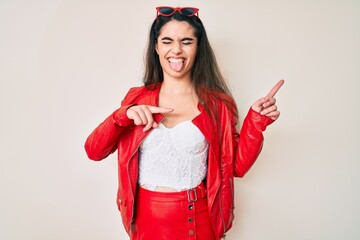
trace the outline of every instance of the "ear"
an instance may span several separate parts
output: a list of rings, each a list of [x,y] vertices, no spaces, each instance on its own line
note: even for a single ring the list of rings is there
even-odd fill
[[[159,55],[158,50],[158,45],[156,41],[155,45],[155,49],[157,54]]]

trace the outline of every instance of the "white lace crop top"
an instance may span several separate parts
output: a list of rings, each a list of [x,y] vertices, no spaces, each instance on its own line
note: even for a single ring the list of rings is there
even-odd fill
[[[140,146],[139,163],[139,179],[138,181],[140,185],[145,185],[151,190],[155,190],[158,186],[171,188],[178,191],[194,188],[202,182],[206,176],[207,170],[207,162],[208,142],[198,128],[190,121],[184,121],[172,128],[167,128],[161,122],[157,128],[153,129],[145,139]]]

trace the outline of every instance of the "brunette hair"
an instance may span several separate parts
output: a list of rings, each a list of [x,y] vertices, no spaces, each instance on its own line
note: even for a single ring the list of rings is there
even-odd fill
[[[151,89],[151,86],[155,86],[163,81],[163,72],[158,55],[155,49],[156,44],[162,27],[171,20],[184,21],[190,24],[194,29],[195,35],[197,39],[197,53],[191,73],[191,78],[194,85],[194,88],[200,102],[208,113],[217,119],[217,107],[213,108],[216,99],[222,99],[236,117],[236,122],[238,119],[237,108],[235,102],[232,97],[230,91],[220,70],[214,53],[208,39],[205,29],[201,20],[196,16],[189,17],[176,12],[172,16],[168,17],[159,15],[154,21],[150,29],[148,44],[145,63],[145,70],[143,80],[145,86]]]

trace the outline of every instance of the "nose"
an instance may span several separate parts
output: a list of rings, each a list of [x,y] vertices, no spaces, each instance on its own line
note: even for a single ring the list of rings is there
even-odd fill
[[[172,51],[174,54],[178,54],[182,52],[182,48],[181,43],[177,42],[175,42],[173,46]]]

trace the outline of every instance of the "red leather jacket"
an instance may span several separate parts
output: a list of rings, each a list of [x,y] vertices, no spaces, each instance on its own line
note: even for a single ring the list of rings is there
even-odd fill
[[[208,170],[206,180],[206,184],[208,195],[208,208],[214,232],[218,238],[223,237],[232,224],[234,217],[233,213],[234,207],[234,177],[242,177],[253,164],[261,151],[263,140],[263,132],[272,120],[250,109],[243,123],[240,134],[236,130],[236,120],[233,114],[222,100],[216,100],[219,118],[216,126],[211,126],[212,121],[202,105],[198,105],[201,113],[191,121],[201,130],[209,143],[208,160]],[[126,111],[130,106],[143,104],[157,106],[160,86],[152,90],[143,87],[131,88],[123,100],[120,108],[113,113],[92,132],[86,141],[85,148],[89,158],[93,160],[102,160],[118,149],[118,174],[119,185],[117,197],[117,204],[120,211],[125,229],[129,234],[134,218],[134,205],[138,176],[138,147],[150,131],[142,132],[143,126],[135,126],[132,120],[127,118]],[[160,114],[154,114],[154,120],[159,123],[164,117]]]

